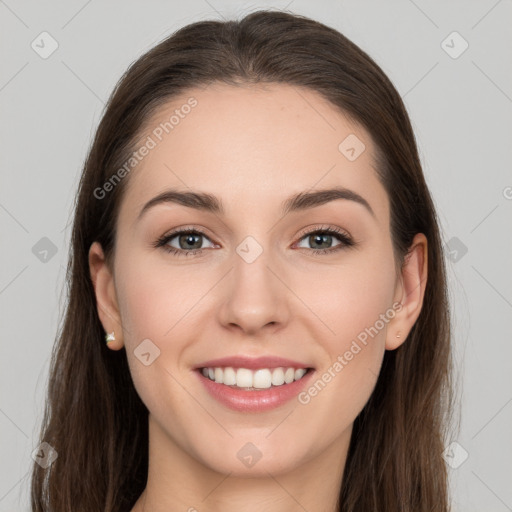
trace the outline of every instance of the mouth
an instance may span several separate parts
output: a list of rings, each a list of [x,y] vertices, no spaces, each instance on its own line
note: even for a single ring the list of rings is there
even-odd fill
[[[224,406],[240,412],[262,412],[282,406],[298,396],[300,392],[311,380],[315,372],[314,368],[306,364],[276,357],[265,357],[253,359],[244,357],[235,357],[215,360],[203,363],[194,369],[197,376],[212,398]]]
[[[236,389],[240,389],[248,391],[255,391],[288,385],[294,382],[301,380],[313,368],[276,367],[278,368],[261,368],[254,370],[246,368],[220,367],[202,367],[199,370],[204,377],[216,383]]]

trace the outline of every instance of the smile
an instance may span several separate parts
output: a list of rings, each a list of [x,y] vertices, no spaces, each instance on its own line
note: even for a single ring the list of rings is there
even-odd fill
[[[196,374],[211,398],[215,399],[218,403],[232,410],[259,413],[283,406],[297,398],[300,392],[308,385],[315,373],[315,369],[306,363],[272,356],[253,358],[242,356],[234,356],[226,358],[206,361],[194,368]]]
[[[281,386],[300,380],[307,372],[308,368],[302,368],[296,369],[292,367],[264,368],[253,370],[245,368],[221,367],[204,367],[200,370],[204,376],[217,383],[241,389],[250,390],[267,389],[272,387]]]

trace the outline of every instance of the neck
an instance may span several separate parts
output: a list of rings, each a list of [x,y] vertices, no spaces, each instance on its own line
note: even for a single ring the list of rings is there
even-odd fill
[[[220,473],[202,463],[180,447],[155,421],[150,413],[149,418],[149,458],[148,477],[146,487],[131,512],[167,512],[176,510],[191,512],[257,512],[264,510],[271,512],[295,512],[301,509],[310,512],[337,512],[339,492],[350,439],[351,428],[346,430],[340,438],[336,439],[322,452],[306,458],[298,465],[288,470],[264,471],[253,477],[237,476],[234,471],[226,474]]]

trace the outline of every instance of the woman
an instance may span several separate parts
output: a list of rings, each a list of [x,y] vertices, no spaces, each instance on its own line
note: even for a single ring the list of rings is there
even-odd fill
[[[34,463],[32,479],[32,510],[188,511],[448,511],[449,505],[445,467],[442,456],[449,403],[450,331],[444,265],[436,212],[424,179],[410,120],[394,86],[370,57],[336,30],[304,17],[281,12],[258,11],[238,21],[193,23],[160,43],[131,66],[111,96],[86,161],[78,193],[68,271],[69,303],[52,359],[47,409],[40,437],[57,456],[48,468]]]

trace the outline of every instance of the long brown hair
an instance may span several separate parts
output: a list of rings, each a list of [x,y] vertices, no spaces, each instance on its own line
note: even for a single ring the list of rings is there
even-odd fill
[[[32,473],[31,503],[33,512],[76,510],[118,512],[130,510],[145,487],[148,468],[148,412],[135,390],[128,367],[125,350],[111,351],[104,344],[104,331],[97,314],[95,296],[88,265],[88,250],[94,241],[100,242],[110,263],[114,254],[116,220],[128,177],[121,180],[105,200],[94,195],[130,157],[144,124],[160,106],[191,88],[217,82],[236,85],[251,83],[283,83],[312,89],[369,132],[377,148],[378,176],[388,193],[391,214],[390,227],[397,268],[402,265],[415,233],[424,233],[428,240],[428,276],[422,311],[406,341],[395,351],[386,351],[381,372],[371,398],[356,419],[340,492],[339,511],[445,512],[449,510],[446,469],[442,455],[451,396],[450,321],[441,238],[433,201],[425,182],[409,117],[398,93],[383,71],[367,54],[338,31],[306,17],[278,11],[257,11],[238,21],[202,21],[185,26],[146,53],[129,67],[110,97],[86,159],[77,195],[67,275],[68,303],[52,354],[46,407],[39,439],[54,447],[59,457],[46,469],[34,462]]]

